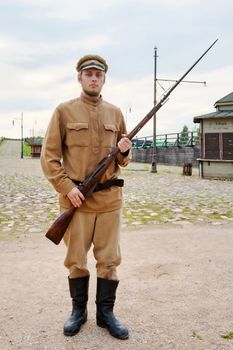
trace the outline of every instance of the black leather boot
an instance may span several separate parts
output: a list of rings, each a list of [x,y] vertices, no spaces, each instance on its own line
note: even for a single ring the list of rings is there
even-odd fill
[[[78,333],[82,324],[84,324],[87,320],[87,310],[88,292],[89,280],[89,276],[77,278],[72,279],[68,278],[69,284],[70,293],[72,300],[72,305],[73,307],[71,315],[64,325],[64,335],[68,336],[72,336]]]
[[[97,319],[97,325],[101,327],[106,328],[112,336],[121,339],[127,339],[129,336],[128,328],[124,325],[118,320],[116,318],[113,313],[113,310],[116,297],[116,291],[119,281],[103,279],[104,278],[97,278],[97,293],[96,297],[97,313],[96,317]]]

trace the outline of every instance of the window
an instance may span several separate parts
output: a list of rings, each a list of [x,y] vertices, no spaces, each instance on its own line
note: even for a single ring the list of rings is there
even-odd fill
[[[233,133],[206,133],[205,136],[205,159],[218,159],[229,160],[233,160]]]
[[[223,159],[226,160],[233,160],[233,133],[224,133],[222,134],[223,140]]]
[[[206,133],[205,136],[205,158],[208,159],[220,159],[220,155],[219,138],[219,133]]]

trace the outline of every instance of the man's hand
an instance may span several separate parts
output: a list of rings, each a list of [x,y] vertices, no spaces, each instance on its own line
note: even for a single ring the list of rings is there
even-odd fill
[[[127,136],[126,134],[122,134],[122,137],[118,143],[118,147],[121,153],[125,153],[126,152],[131,148],[132,144],[132,142],[125,136]]]
[[[70,200],[71,202],[74,207],[80,207],[82,204],[82,202],[85,198],[81,192],[77,187],[74,187],[67,195],[67,196]]]

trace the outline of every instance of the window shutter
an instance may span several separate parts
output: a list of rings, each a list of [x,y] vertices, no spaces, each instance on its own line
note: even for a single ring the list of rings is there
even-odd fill
[[[208,159],[220,159],[220,155],[219,140],[219,133],[206,133],[205,136],[205,158]]]
[[[233,160],[233,133],[223,133],[223,159],[226,160]]]

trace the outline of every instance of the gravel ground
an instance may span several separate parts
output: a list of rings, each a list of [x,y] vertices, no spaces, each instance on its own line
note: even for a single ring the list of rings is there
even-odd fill
[[[65,250],[63,243],[56,246],[44,238],[44,234],[58,212],[56,201],[57,196],[42,175],[38,159],[18,159],[19,142],[10,142],[0,145],[0,250],[1,277],[0,300],[0,349],[35,350],[67,350],[80,349],[111,350],[116,349],[139,350],[228,350],[233,349],[233,340],[229,339],[233,330],[232,307],[232,289],[233,257],[232,253],[233,237],[232,233],[233,223],[233,182],[200,180],[196,169],[191,177],[181,177],[181,168],[158,166],[158,174],[151,174],[149,165],[133,163],[121,173],[125,180],[125,204],[121,244],[122,248],[123,262],[119,270],[120,280],[117,302],[115,310],[120,319],[130,327],[130,338],[125,341],[115,340],[105,330],[95,326],[95,262],[90,250],[89,262],[91,274],[89,312],[89,319],[78,335],[71,338],[64,337],[62,333],[63,323],[69,314],[71,305],[68,291],[67,272],[63,266]]]

